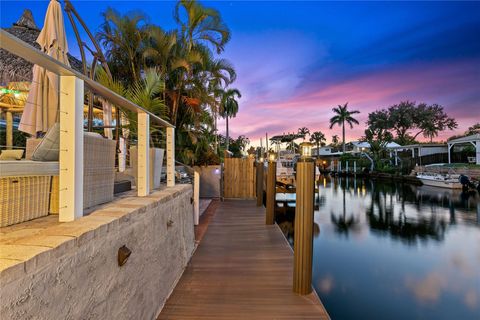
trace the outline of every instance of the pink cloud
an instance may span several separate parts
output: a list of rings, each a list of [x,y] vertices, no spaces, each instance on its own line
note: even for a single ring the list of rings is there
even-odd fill
[[[310,83],[289,93],[276,101],[272,101],[275,90],[268,91],[257,97],[249,96],[247,101],[241,101],[240,112],[231,122],[231,136],[242,134],[248,136],[253,141],[265,136],[265,131],[272,135],[295,131],[300,127],[306,126],[313,130],[321,130],[329,137],[334,134],[341,134],[340,128],[334,127],[331,131],[328,127],[328,120],[332,116],[331,108],[348,101],[351,108],[362,111],[358,118],[361,124],[352,130],[348,130],[347,139],[358,139],[363,133],[368,113],[380,108],[387,107],[402,100],[413,100],[419,102],[438,103],[444,106],[448,114],[456,118],[460,127],[454,132],[445,132],[439,137],[444,139],[451,135],[462,132],[476,121],[480,121],[480,91],[479,61],[461,61],[447,63],[425,64],[412,64],[376,72],[356,77],[340,82],[326,84],[318,82]]]

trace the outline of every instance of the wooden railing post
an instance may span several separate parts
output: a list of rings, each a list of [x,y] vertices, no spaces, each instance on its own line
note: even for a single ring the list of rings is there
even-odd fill
[[[266,191],[266,225],[270,225],[274,224],[275,196],[276,192],[276,161],[269,161],[268,164],[267,180]]]
[[[264,162],[259,160],[256,164],[256,205],[258,206],[262,206],[263,204],[263,186],[264,166]]]
[[[83,114],[84,90],[84,82],[74,76],[60,76],[59,104],[60,108],[59,116],[60,122],[59,165],[59,221],[64,222],[72,221],[83,216],[83,187],[84,153]]]
[[[139,197],[147,196],[150,192],[150,163],[149,141],[150,143],[149,134],[149,114],[141,112],[138,115],[138,143],[137,162],[138,166],[137,179],[137,193]]]
[[[314,180],[315,174],[314,163],[312,158],[300,158],[297,164],[296,208],[295,213],[294,248],[294,264],[293,287],[293,291],[299,294],[304,295],[312,292],[312,266],[313,244],[313,238],[314,196],[315,184]]]
[[[167,168],[166,166],[167,172],[166,171],[167,176],[167,187],[171,187],[175,186],[175,129],[172,127],[167,127],[166,129],[167,137],[166,146]]]

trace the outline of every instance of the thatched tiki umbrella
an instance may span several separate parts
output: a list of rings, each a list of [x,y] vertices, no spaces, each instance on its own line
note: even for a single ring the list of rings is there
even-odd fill
[[[55,74],[46,70],[38,65],[34,65],[33,70],[33,77],[31,87],[20,123],[19,130],[35,136],[38,132],[46,132],[58,120],[59,102],[59,77]],[[47,9],[43,28],[40,33],[36,41],[40,46],[42,51],[52,57],[69,66],[67,55],[68,49],[61,6],[57,0],[51,0]]]

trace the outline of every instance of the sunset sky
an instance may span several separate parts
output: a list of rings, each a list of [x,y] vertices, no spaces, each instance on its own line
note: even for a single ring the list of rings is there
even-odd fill
[[[457,119],[459,126],[458,131],[442,133],[441,138],[462,132],[480,119],[480,2],[436,2],[295,2],[271,1],[256,2],[222,1],[222,2],[202,2],[219,10],[232,32],[232,38],[223,56],[231,60],[237,69],[238,79],[234,85],[242,92],[239,115],[231,121],[231,136],[245,135],[255,142],[267,132],[272,135],[295,131],[300,127],[306,126],[312,130],[322,130],[329,139],[334,134],[341,134],[341,128],[328,129],[328,119],[332,116],[331,107],[348,102],[351,108],[362,111],[358,118],[362,124],[348,131],[347,138],[357,139],[363,134],[365,121],[369,112],[405,100],[442,104],[449,114]],[[83,1],[71,1],[92,31],[96,31],[101,22],[101,12],[110,6],[123,13],[133,10],[145,11],[153,22],[169,30],[175,26],[172,15],[175,2],[134,1],[107,2]],[[32,9],[37,25],[41,27],[48,1],[1,1],[1,27],[8,27],[17,20],[24,8]],[[67,21],[66,25],[72,54],[79,53],[72,30]],[[223,122],[219,122],[223,133]]]

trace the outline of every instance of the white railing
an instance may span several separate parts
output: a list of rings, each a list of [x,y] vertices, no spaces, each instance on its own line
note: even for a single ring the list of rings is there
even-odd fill
[[[149,168],[149,150],[150,132],[149,127],[151,121],[166,128],[167,187],[175,186],[175,143],[174,138],[175,134],[173,125],[91,79],[47,55],[5,31],[0,29],[0,48],[10,52],[32,63],[40,66],[58,75],[60,79],[60,91],[64,94],[60,94],[60,126],[59,189],[59,221],[71,221],[83,215],[83,119],[84,85],[98,95],[108,100],[113,104],[121,108],[137,113],[138,119],[138,151],[137,194],[141,197],[146,196],[150,193]]]

